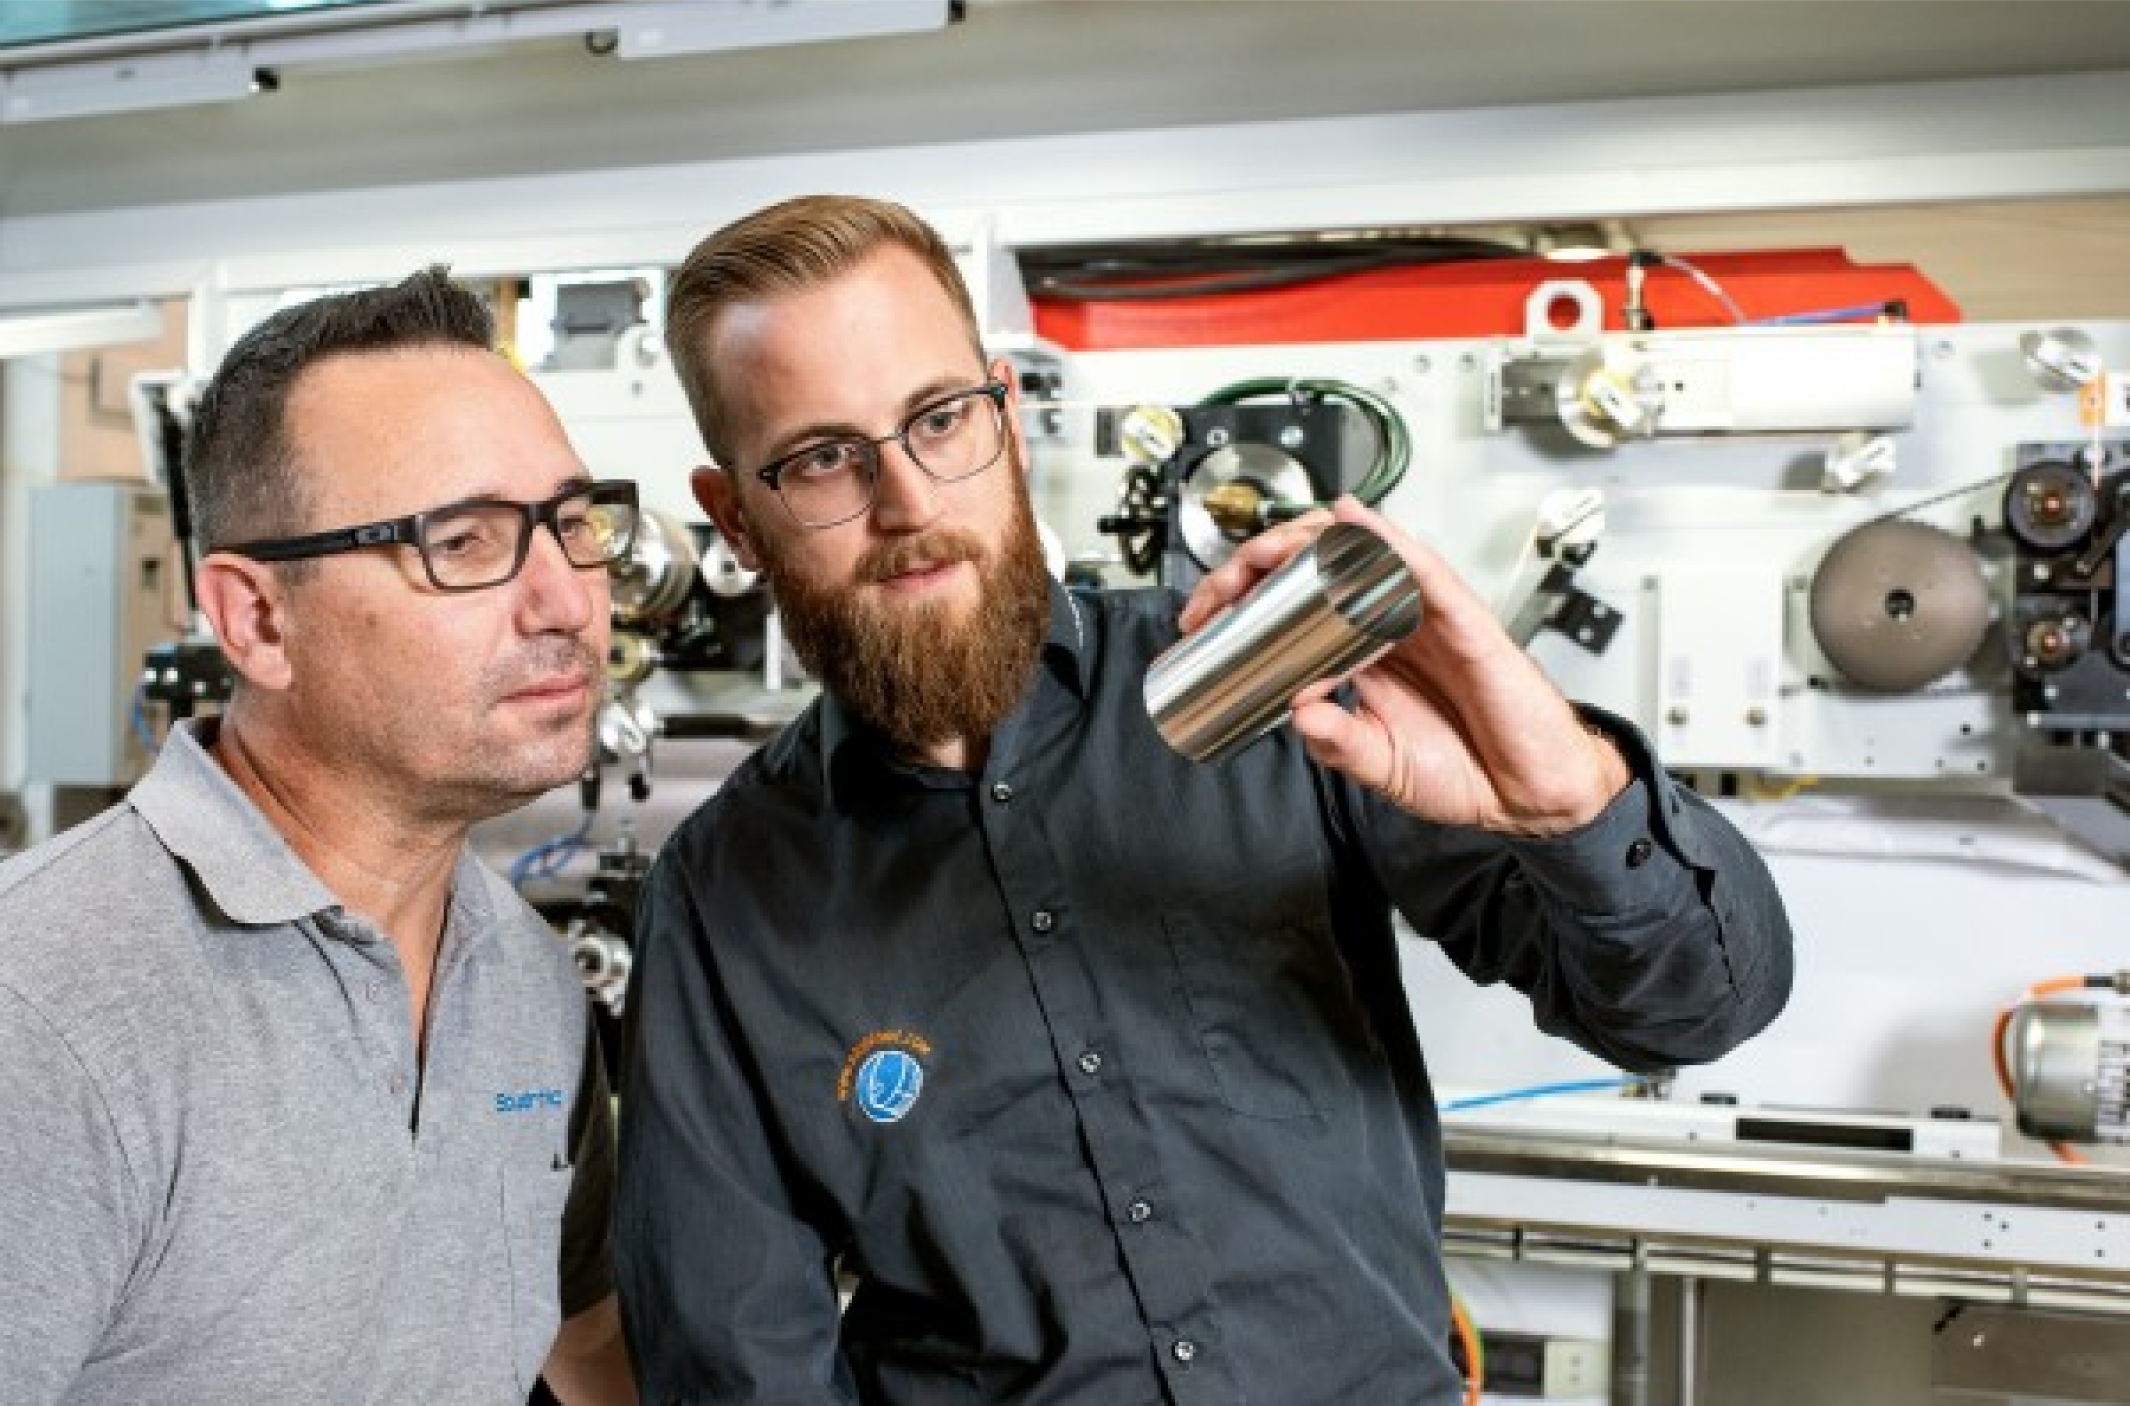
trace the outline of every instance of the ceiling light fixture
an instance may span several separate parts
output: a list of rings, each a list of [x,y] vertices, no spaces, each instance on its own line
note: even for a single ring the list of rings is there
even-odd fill
[[[624,61],[842,39],[886,36],[944,29],[957,16],[952,0],[698,0],[694,3],[637,6],[628,21],[611,26],[612,40],[606,50]]]
[[[242,54],[174,53],[0,71],[0,126],[238,100],[275,87],[275,78]]]
[[[942,30],[962,16],[959,0],[497,0],[376,0],[371,4],[238,19],[215,25],[176,25],[0,49],[0,126],[236,100],[278,87],[278,76],[311,67],[345,68],[424,56],[489,53],[523,41],[575,36],[596,54],[641,59]]]

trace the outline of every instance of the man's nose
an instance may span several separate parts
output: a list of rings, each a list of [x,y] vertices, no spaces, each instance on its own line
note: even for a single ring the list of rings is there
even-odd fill
[[[533,616],[534,632],[558,630],[574,634],[585,630],[595,617],[609,609],[609,578],[606,569],[578,567],[568,560],[557,525],[545,522],[534,527],[526,561],[518,576]]]
[[[872,513],[877,526],[892,530],[920,529],[935,520],[940,510],[939,483],[918,463],[898,438],[877,447],[877,475]]]

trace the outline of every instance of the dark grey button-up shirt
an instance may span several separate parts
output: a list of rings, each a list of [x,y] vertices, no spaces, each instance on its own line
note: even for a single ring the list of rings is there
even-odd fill
[[[523,1405],[564,1316],[592,1306],[612,1288],[606,1254],[612,1155],[611,1112],[578,980],[561,942],[503,880],[462,852],[432,986],[426,1059],[418,1065],[409,992],[394,950],[378,927],[343,909],[197,742],[193,723],[173,731],[154,769],[122,804],[0,869],[0,1401],[16,1406],[220,1406],[231,1403]]]
[[[626,1324],[650,1403],[813,1402],[1394,1406],[1455,1400],[1438,1241],[1444,1179],[1434,1101],[1400,976],[1392,905],[1478,982],[1509,980],[1529,994],[1539,1024],[1631,1069],[1712,1059],[1774,1017],[1790,985],[1789,929],[1763,865],[1721,817],[1665,780],[1632,730],[1614,725],[1639,780],[1581,832],[1530,843],[1421,823],[1311,763],[1285,728],[1220,766],[1181,761],[1151,727],[1140,694],[1147,661],[1175,638],[1176,599],[1156,593],[1071,597],[1056,590],[1044,666],[977,777],[896,763],[827,699],[744,765],[662,851],[647,890],[633,1003],[635,1054],[624,1088],[616,1256]],[[839,1319],[837,1265],[858,1284]]]

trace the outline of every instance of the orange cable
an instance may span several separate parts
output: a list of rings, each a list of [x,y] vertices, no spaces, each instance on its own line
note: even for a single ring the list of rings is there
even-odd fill
[[[1452,1323],[1463,1349],[1467,1368],[1465,1406],[1477,1406],[1483,1390],[1484,1379],[1483,1352],[1477,1332],[1460,1300],[1452,1293],[1450,1303]]]

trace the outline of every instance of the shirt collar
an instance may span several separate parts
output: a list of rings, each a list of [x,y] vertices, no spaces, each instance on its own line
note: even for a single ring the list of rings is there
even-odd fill
[[[339,907],[338,900],[300,860],[281,835],[208,752],[219,723],[214,719],[193,719],[173,725],[150,772],[131,792],[130,802],[169,852],[188,867],[222,913],[242,924],[281,924]]]
[[[218,909],[237,924],[272,927],[343,910],[339,900],[298,857],[277,829],[208,753],[219,722],[213,718],[181,721],[172,727],[150,772],[132,791],[129,802],[166,848],[191,871]],[[463,846],[456,860],[447,928],[478,934],[492,927],[494,904],[471,846]]]
[[[1049,582],[1049,620],[1040,658],[1041,666],[1076,698],[1084,702],[1089,690],[1094,645],[1095,613],[1079,604],[1062,584],[1052,578]],[[837,803],[838,768],[866,758],[876,766],[888,761],[876,731],[848,711],[840,699],[824,688],[818,701],[821,768],[830,803]],[[1039,690],[1033,684],[1013,716],[1025,713]]]

